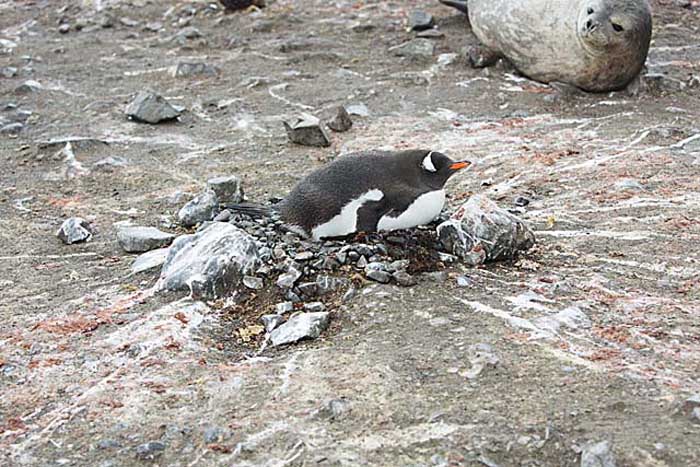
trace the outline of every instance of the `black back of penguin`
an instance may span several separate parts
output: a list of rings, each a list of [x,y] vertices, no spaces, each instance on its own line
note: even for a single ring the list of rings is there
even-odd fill
[[[410,202],[421,194],[442,188],[451,174],[448,168],[452,160],[440,153],[432,152],[431,160],[435,164],[429,171],[422,165],[430,150],[409,150],[407,151],[385,152],[377,151],[356,153],[343,156],[316,170],[300,181],[285,199],[278,206],[282,218],[286,223],[300,227],[309,234],[315,226],[325,223],[341,212],[346,205],[371,190],[380,190],[385,197],[381,209],[386,212],[397,209],[404,209]]]

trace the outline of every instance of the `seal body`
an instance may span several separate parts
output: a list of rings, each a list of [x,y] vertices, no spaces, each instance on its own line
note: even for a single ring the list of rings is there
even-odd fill
[[[459,170],[470,165],[468,161],[456,162],[441,153],[425,150],[411,150],[391,152],[364,152],[342,156],[313,172],[299,182],[284,200],[274,207],[288,227],[314,239],[339,237],[362,231],[393,230],[409,228],[431,222],[440,214],[445,202],[444,185],[451,176]]]
[[[651,10],[646,0],[470,0],[465,4],[473,32],[486,48],[506,58],[524,75],[544,83],[559,82],[575,86],[587,91],[600,92],[622,89],[640,73],[646,59],[651,38],[652,27]],[[455,2],[444,3],[458,7]]]

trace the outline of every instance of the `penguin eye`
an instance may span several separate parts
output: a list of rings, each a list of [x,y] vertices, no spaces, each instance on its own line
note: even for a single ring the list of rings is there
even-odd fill
[[[624,28],[620,25],[616,23],[612,23],[612,27],[616,32],[620,32],[624,31]]]
[[[432,160],[432,156],[433,152],[431,151],[424,157],[422,163],[421,162],[421,167],[427,171],[432,172],[437,172],[437,169],[436,169]]]

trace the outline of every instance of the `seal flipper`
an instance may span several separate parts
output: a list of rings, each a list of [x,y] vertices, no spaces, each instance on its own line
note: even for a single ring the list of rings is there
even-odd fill
[[[450,0],[439,0],[441,4],[455,8],[464,13],[468,15],[468,2],[466,1]]]

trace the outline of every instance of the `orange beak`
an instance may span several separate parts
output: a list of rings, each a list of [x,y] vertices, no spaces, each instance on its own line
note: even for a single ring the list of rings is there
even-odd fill
[[[465,160],[463,161],[459,161],[452,164],[448,167],[452,170],[458,170],[469,167],[472,163],[469,161]]]

